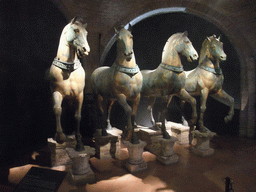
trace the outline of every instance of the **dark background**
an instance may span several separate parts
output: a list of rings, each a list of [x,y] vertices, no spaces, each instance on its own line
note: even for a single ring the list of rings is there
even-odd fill
[[[56,54],[60,35],[63,28],[68,22],[51,1],[4,1],[0,1],[0,20],[1,24],[0,33],[1,50],[0,63],[0,76],[1,80],[0,91],[0,160],[11,162],[25,153],[29,153],[45,145],[48,137],[53,137],[55,130],[55,119],[52,111],[51,96],[48,83],[44,78],[46,70],[50,67],[52,61]],[[203,40],[208,36],[214,34],[218,35],[222,34],[222,40],[224,43],[224,50],[228,57],[226,62],[221,65],[225,78],[224,88],[230,94],[239,102],[240,83],[239,64],[235,51],[226,36],[214,26],[202,19],[188,14],[174,13],[151,17],[137,24],[133,28],[134,42],[134,50],[137,62],[141,69],[153,69],[157,67],[161,61],[161,55],[163,47],[168,37],[177,32],[188,31],[188,36],[195,48],[199,53]],[[235,116],[233,121],[226,125],[223,120],[229,108],[213,99],[209,99],[205,116],[205,124],[210,130],[215,131],[219,134],[237,135],[239,126],[239,109],[236,110]],[[93,108],[90,100],[91,96],[86,95],[82,115],[81,129],[84,137],[91,137],[95,128],[91,121]],[[71,128],[73,123],[72,114],[64,110],[63,119],[63,125],[66,133],[72,133]],[[148,123],[149,119],[144,119],[148,115],[143,113],[148,100],[142,100],[137,119],[138,123]],[[179,121],[181,112],[178,105],[172,103],[169,115],[169,119]],[[122,127],[123,122],[122,118],[115,118],[115,111],[122,115],[123,111],[116,103],[111,118],[114,125]],[[197,66],[197,61],[190,64],[185,60],[182,60],[185,70],[191,69]],[[106,65],[111,65],[111,61],[115,56],[114,45],[108,57]],[[180,101],[177,99],[173,100],[176,104]],[[156,106],[156,117],[157,115],[157,104]]]

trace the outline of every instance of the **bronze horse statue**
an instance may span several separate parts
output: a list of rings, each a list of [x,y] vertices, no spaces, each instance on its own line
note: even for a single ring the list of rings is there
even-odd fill
[[[78,58],[89,54],[90,50],[89,45],[87,41],[87,33],[86,28],[87,24],[83,24],[81,18],[75,17],[70,23],[65,26],[61,34],[56,58],[54,60],[48,72],[48,78],[50,81],[50,86],[52,94],[53,103],[53,107],[56,119],[56,133],[55,138],[58,143],[62,143],[65,142],[66,138],[61,125],[62,103],[63,99],[69,99],[72,103],[75,109],[76,128],[75,133],[76,139],[77,141],[76,150],[81,152],[84,148],[82,141],[81,142],[82,137],[80,133],[81,107],[82,108],[84,88],[85,84],[85,72]]]
[[[193,96],[200,96],[201,98],[200,114],[198,122],[199,130],[201,132],[207,132],[207,128],[205,127],[203,122],[203,118],[206,108],[206,102],[209,95],[216,99],[216,100],[223,101],[229,105],[230,109],[227,116],[224,119],[226,123],[232,120],[234,113],[234,99],[229,95],[222,89],[224,78],[222,71],[220,67],[220,62],[226,60],[226,55],[223,50],[223,44],[220,40],[220,36],[218,39],[215,35],[208,37],[203,41],[202,47],[200,51],[199,64],[196,68],[190,71],[184,72],[187,74],[185,88],[187,92]]]
[[[91,79],[92,89],[94,94],[97,99],[102,118],[104,114],[102,103],[104,99],[109,101],[111,107],[115,100],[117,100],[124,110],[127,117],[127,127],[124,131],[123,137],[127,140],[131,139],[131,143],[135,144],[140,143],[134,132],[134,123],[135,117],[140,99],[140,94],[142,86],[142,76],[139,68],[136,63],[135,56],[133,50],[133,37],[131,33],[131,25],[129,25],[128,31],[122,26],[116,29],[117,43],[117,55],[115,61],[111,67],[105,66],[100,67],[95,70],[92,74]],[[103,136],[107,135],[106,129],[102,123],[101,126]],[[127,102],[128,100],[132,102],[132,108]],[[105,119],[100,122],[105,122],[107,120]]]
[[[162,54],[162,61],[156,69],[152,70],[143,70],[141,71],[143,78],[143,84],[141,94],[144,97],[148,97],[150,102],[148,108],[151,113],[151,121],[154,127],[156,126],[152,111],[153,111],[153,106],[157,97],[162,99],[161,123],[162,122],[161,128],[163,136],[163,138],[168,139],[171,137],[166,130],[165,121],[166,117],[166,113],[168,109],[168,98],[173,96],[177,96],[186,101],[190,103],[192,107],[192,118],[190,122],[191,128],[196,122],[197,117],[196,106],[196,100],[191,96],[188,93],[185,89],[185,75],[179,54],[181,54],[185,56],[189,62],[191,62],[198,59],[198,55],[191,42],[188,38],[188,32],[178,33],[172,35],[167,41],[164,47]]]

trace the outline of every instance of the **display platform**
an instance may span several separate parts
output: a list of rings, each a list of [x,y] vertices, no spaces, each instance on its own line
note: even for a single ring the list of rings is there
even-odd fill
[[[161,130],[156,130],[152,127],[147,127],[138,125],[137,131],[137,135],[141,140],[146,141],[147,145],[146,144],[145,149],[152,153],[158,156],[161,150],[161,145],[159,142],[160,138],[162,138]],[[169,121],[166,124],[166,129],[170,136],[171,136],[177,139],[176,142],[177,143],[181,145],[185,145],[189,144],[189,127],[187,126],[182,125],[182,124]],[[157,125],[161,126],[161,122],[157,122]]]

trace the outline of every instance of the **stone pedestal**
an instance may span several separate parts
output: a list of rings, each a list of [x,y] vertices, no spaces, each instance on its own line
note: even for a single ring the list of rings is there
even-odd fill
[[[177,138],[177,143],[181,145],[188,144],[189,144],[189,132],[190,128],[187,126],[181,125],[183,124],[168,121],[166,124],[166,129],[168,130],[170,129],[172,133],[171,135]]]
[[[113,135],[108,133],[108,135],[107,136],[103,136],[95,134],[94,136],[95,144],[95,157],[99,159],[106,158],[110,157],[109,156],[109,153],[112,158],[116,158],[116,144],[118,141],[118,136]]]
[[[192,152],[195,154],[202,156],[208,156],[213,154],[214,153],[214,149],[210,148],[210,141],[212,137],[217,135],[217,134],[208,130],[206,133],[202,133],[197,130],[196,130],[192,132],[193,135],[196,140],[196,145],[192,147]]]
[[[127,147],[129,155],[129,157],[125,164],[124,165],[127,170],[132,173],[140,171],[147,169],[147,165],[142,156],[144,151],[144,147],[146,146],[146,142],[140,140],[140,143],[138,144],[132,144],[131,142],[127,141],[123,141],[123,144]]]
[[[92,170],[91,170],[89,162],[90,156],[95,154],[95,149],[88,146],[85,146],[85,150],[79,152],[74,150],[76,149],[72,148],[68,148],[66,149],[69,156],[72,161],[72,166],[70,170],[69,171],[69,178],[71,183],[75,185],[83,185],[87,183],[93,183],[95,180],[95,176]]]
[[[139,129],[140,130],[136,133],[139,139],[146,142],[146,144],[145,149],[152,153],[156,155],[159,151],[160,146],[159,141],[159,140],[162,136],[162,134],[161,130],[153,130],[147,127],[141,127],[140,125]]]
[[[75,148],[76,144],[76,140],[74,135],[71,135],[67,136],[66,142],[62,143],[64,144],[59,144],[52,138],[48,138],[48,146],[50,150],[51,154],[51,166],[54,167],[64,165],[69,165],[72,163],[67,153],[66,148]]]
[[[178,139],[174,137],[171,137],[171,139],[167,139],[161,138],[160,137],[159,142],[161,146],[159,155],[157,155],[157,160],[161,163],[167,165],[172,164],[178,162],[178,156],[174,154],[174,152],[173,148],[175,143]]]

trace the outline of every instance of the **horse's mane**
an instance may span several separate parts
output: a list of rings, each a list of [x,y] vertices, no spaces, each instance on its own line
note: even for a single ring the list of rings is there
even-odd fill
[[[163,52],[164,54],[165,50],[168,50],[168,48],[170,45],[171,43],[173,47],[174,43],[175,44],[177,39],[179,39],[180,35],[181,37],[183,33],[176,33],[171,36],[169,38],[165,44],[162,54]]]
[[[216,37],[214,34],[213,36],[207,37],[202,44],[202,47],[200,51],[199,62],[200,65],[201,63],[206,57],[210,56],[209,46],[211,41],[216,39]],[[208,40],[209,38],[210,40],[210,41]]]

